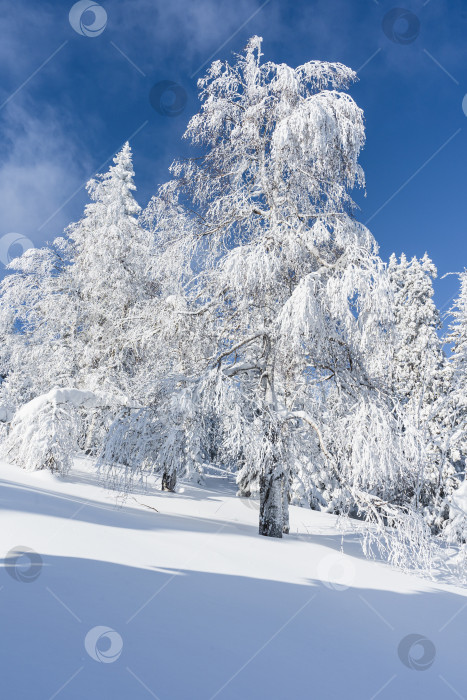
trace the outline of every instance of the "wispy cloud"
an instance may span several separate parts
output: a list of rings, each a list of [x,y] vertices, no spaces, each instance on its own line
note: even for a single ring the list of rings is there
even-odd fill
[[[24,103],[11,105],[2,120],[3,149],[0,159],[0,191],[1,235],[13,231],[26,235],[37,245],[41,245],[45,239],[53,237],[46,229],[39,234],[37,228],[63,201],[68,193],[91,167],[89,156],[85,153],[79,152],[79,144],[73,142],[67,133],[62,119],[50,108],[43,111],[39,118],[26,108]],[[54,225],[55,233],[67,224],[66,213]]]

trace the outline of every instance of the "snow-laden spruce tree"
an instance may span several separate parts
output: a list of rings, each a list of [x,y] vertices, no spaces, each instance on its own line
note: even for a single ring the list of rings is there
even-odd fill
[[[104,391],[123,404],[140,399],[139,380],[145,373],[138,334],[133,331],[137,307],[143,304],[156,292],[152,268],[155,257],[154,243],[151,235],[138,222],[140,207],[134,197],[135,187],[131,148],[127,142],[114,159],[114,163],[105,174],[97,176],[86,185],[92,202],[86,206],[83,218],[65,231],[73,250],[72,263],[67,271],[69,287],[75,291],[77,328],[76,336],[77,356],[77,375],[75,385],[92,391]],[[95,453],[99,450],[115,412],[107,412],[99,408],[87,415],[83,447],[89,452]]]
[[[438,432],[441,433],[440,441],[444,449],[441,453],[442,460],[440,466],[445,471],[450,467],[450,481],[436,504],[444,520],[445,534],[449,539],[467,543],[467,517],[453,507],[454,490],[465,480],[467,445],[467,270],[459,274],[460,290],[450,311],[452,319],[446,339],[451,345],[452,354],[449,365],[449,378],[450,382],[448,396],[441,405],[437,417]]]
[[[215,61],[199,84],[202,110],[190,120],[185,136],[200,150],[197,157],[172,165],[174,180],[162,189],[174,210],[182,204],[191,212],[190,225],[181,228],[167,252],[191,251],[193,272],[177,302],[178,325],[187,339],[183,365],[177,377],[177,420],[186,441],[178,450],[197,452],[186,444],[187,431],[199,444],[201,431],[208,431],[199,418],[208,408],[218,426],[218,449],[223,462],[231,458],[240,466],[239,482],[246,493],[257,478],[260,492],[260,534],[279,537],[288,529],[288,503],[293,479],[308,472],[306,487],[317,505],[337,509],[352,501],[356,508],[372,507],[372,493],[402,489],[404,479],[410,479],[416,451],[403,450],[404,432],[385,389],[389,358],[391,296],[388,280],[371,233],[354,219],[350,190],[365,183],[358,157],[364,142],[363,114],[344,89],[356,78],[354,72],[342,65],[313,61],[297,68],[261,61],[261,38],[253,37],[234,64]],[[191,429],[184,432],[183,406]],[[176,345],[177,328],[171,327]]]
[[[433,300],[433,280],[437,275],[436,267],[426,253],[420,260],[414,257],[409,261],[403,253],[399,262],[394,254],[390,257],[388,269],[394,294],[394,309],[396,336],[394,345],[393,382],[394,391],[401,399],[413,402],[415,411],[420,411],[422,407],[433,402],[436,391],[435,378],[444,360],[441,340],[438,334],[441,324],[439,314]],[[416,420],[420,421],[421,417],[416,415]]]
[[[450,410],[455,414],[456,422],[456,433],[453,437],[459,453],[459,458],[463,460],[462,467],[465,471],[465,462],[467,451],[467,270],[459,274],[460,286],[460,291],[450,311],[452,319],[446,341],[451,344],[452,355],[450,365],[452,374],[450,399]]]
[[[89,181],[87,189],[92,202],[86,206],[84,218],[66,229],[66,239],[57,239],[54,245],[40,250],[29,250],[9,266],[16,274],[8,275],[2,285],[0,306],[4,331],[8,337],[4,363],[8,373],[19,372],[21,365],[29,371],[29,364],[40,364],[43,369],[36,376],[43,383],[63,385],[62,374],[67,384],[71,376],[76,386],[90,389],[107,388],[125,395],[131,378],[138,374],[139,362],[136,335],[129,332],[129,319],[138,304],[142,304],[154,294],[155,284],[151,272],[155,257],[153,237],[138,222],[140,208],[134,198],[133,166],[130,145],[126,143],[107,173]],[[55,362],[50,355],[45,368],[42,353],[51,351],[58,352]],[[39,392],[34,384],[32,391],[34,396]],[[20,350],[26,346],[24,358]]]
[[[191,266],[193,252],[191,244],[181,233],[190,230],[190,220],[183,208],[174,203],[170,186],[161,187],[158,197],[154,197],[139,219],[154,242],[155,254],[152,259],[152,278],[158,282],[153,285],[152,294],[134,307],[128,318],[127,342],[136,346],[144,359],[138,376],[133,379],[135,402],[142,410],[123,409],[116,417],[109,430],[98,465],[106,476],[107,482],[118,488],[130,489],[135,479],[154,472],[161,472],[163,489],[174,490],[177,475],[192,476],[199,475],[198,465],[191,458],[187,444],[189,435],[202,439],[200,431],[193,427],[193,415],[202,416],[193,404],[184,401],[183,388],[186,376],[192,372],[193,357],[199,357],[194,346],[195,339],[190,329],[191,323],[184,297],[184,289],[194,275]],[[208,413],[209,409],[204,403],[202,410]],[[180,400],[182,408],[177,407]]]
[[[84,218],[68,228],[67,233],[73,247],[73,260],[68,273],[70,286],[77,291],[77,304],[79,358],[78,383],[92,390],[105,388],[125,396],[130,392],[131,380],[138,372],[140,359],[136,342],[128,341],[129,317],[137,305],[152,295],[154,284],[151,274],[154,252],[152,236],[138,223],[140,208],[133,195],[136,188],[133,181],[134,175],[130,145],[126,143],[116,157],[108,172],[91,180],[86,186],[92,202],[86,206]]]
[[[439,334],[441,323],[439,313],[433,301],[433,281],[437,275],[437,269],[426,253],[421,259],[414,257],[409,261],[403,253],[398,261],[394,254],[390,257],[388,269],[394,296],[395,337],[393,348],[392,377],[392,390],[399,400],[407,422],[419,431],[425,447],[425,455],[420,464],[420,476],[415,497],[417,505],[429,506],[439,499],[434,493],[442,492],[450,471],[443,454],[442,440],[444,431],[439,426],[439,414],[445,402],[448,370],[443,350],[443,342]],[[440,467],[442,461],[445,467]]]
[[[138,334],[135,325],[138,306],[144,306],[157,291],[152,272],[155,253],[152,235],[138,223],[140,208],[132,195],[135,190],[131,151],[128,142],[116,157],[108,172],[91,180],[86,187],[92,201],[86,208],[84,218],[66,229],[66,239],[57,239],[52,246],[39,250],[29,250],[9,267],[14,271],[1,283],[0,314],[4,331],[2,366],[6,379],[0,388],[2,403],[13,410],[56,386],[103,392],[110,396],[112,404],[126,404],[133,399],[141,398],[141,386],[147,382]],[[83,427],[80,443],[87,451],[97,452],[116,408],[100,407],[83,410]]]
[[[394,294],[395,335],[392,369],[392,385],[395,396],[401,401],[405,415],[405,420],[419,432],[425,447],[425,455],[420,464],[420,474],[415,495],[416,506],[424,506],[426,519],[434,532],[439,532],[449,512],[449,506],[446,499],[457,483],[453,479],[455,472],[449,447],[450,437],[449,419],[446,411],[450,389],[452,371],[443,352],[443,341],[439,334],[441,323],[439,313],[433,301],[433,280],[437,275],[437,269],[426,253],[420,260],[414,257],[409,261],[404,254],[399,260],[392,254],[388,267]]]

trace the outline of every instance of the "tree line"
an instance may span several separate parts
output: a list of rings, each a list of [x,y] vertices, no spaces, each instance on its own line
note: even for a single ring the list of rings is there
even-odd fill
[[[365,141],[363,113],[346,91],[357,75],[343,64],[312,61],[296,68],[262,61],[261,39],[255,36],[232,62],[215,61],[199,83],[201,110],[190,119],[184,138],[192,144],[193,157],[173,162],[169,177],[143,211],[136,201],[131,149],[127,142],[106,174],[97,176],[86,185],[90,200],[80,221],[66,228],[64,235],[42,249],[30,249],[12,263],[0,289],[2,450],[5,457],[29,469],[49,468],[65,474],[78,447],[92,457],[109,484],[129,490],[136,479],[159,474],[163,489],[175,490],[178,477],[202,480],[208,464],[235,474],[240,497],[260,497],[259,533],[278,538],[289,531],[289,503],[369,521],[395,562],[425,556],[432,542],[465,544],[467,531],[465,516],[455,503],[465,475],[467,348],[467,273],[460,274],[460,290],[445,331],[433,299],[434,264],[428,256],[382,260],[372,233],[358,221],[352,191],[366,184],[358,158]]]

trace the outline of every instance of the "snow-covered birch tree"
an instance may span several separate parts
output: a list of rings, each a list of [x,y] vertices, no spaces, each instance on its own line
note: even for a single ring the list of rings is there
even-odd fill
[[[199,150],[198,157],[172,165],[174,180],[165,189],[192,211],[190,230],[178,233],[196,260],[197,273],[184,290],[185,315],[190,328],[190,344],[186,346],[190,369],[181,390],[215,409],[224,436],[223,449],[231,449],[242,467],[238,478],[247,484],[249,475],[260,480],[260,534],[279,537],[288,529],[287,504],[298,446],[318,461],[316,471],[321,473],[321,490],[329,489],[321,501],[333,500],[332,488],[357,463],[361,473],[378,472],[379,451],[371,452],[371,444],[385,445],[387,474],[379,467],[379,480],[397,480],[399,464],[391,465],[391,449],[397,430],[382,388],[388,370],[382,345],[388,340],[387,320],[390,316],[390,297],[387,277],[371,233],[355,220],[351,189],[365,184],[358,158],[364,142],[363,113],[344,90],[357,76],[344,65],[313,61],[294,69],[284,64],[262,63],[261,39],[254,36],[234,63],[215,61],[199,84],[202,109],[190,121],[185,135]],[[359,449],[342,441],[342,430],[348,430],[357,406],[363,418]],[[386,417],[384,441],[376,436],[382,412]],[[341,430],[339,440],[331,437],[339,422]]]

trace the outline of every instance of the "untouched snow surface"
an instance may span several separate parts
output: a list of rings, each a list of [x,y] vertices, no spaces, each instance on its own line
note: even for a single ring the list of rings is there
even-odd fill
[[[209,700],[396,699],[444,700],[467,697],[467,591],[447,584],[435,584],[364,559],[355,533],[342,534],[335,517],[291,507],[291,534],[280,541],[257,536],[257,503],[235,498],[234,486],[225,478],[209,478],[205,488],[183,485],[178,494],[136,493],[121,506],[115,505],[115,494],[99,487],[86,460],[77,460],[72,474],[63,480],[44,472],[29,473],[5,464],[0,465],[1,549],[5,557],[0,575],[2,650],[1,697],[34,700],[149,700]],[[18,548],[33,550],[22,557],[11,552]]]

